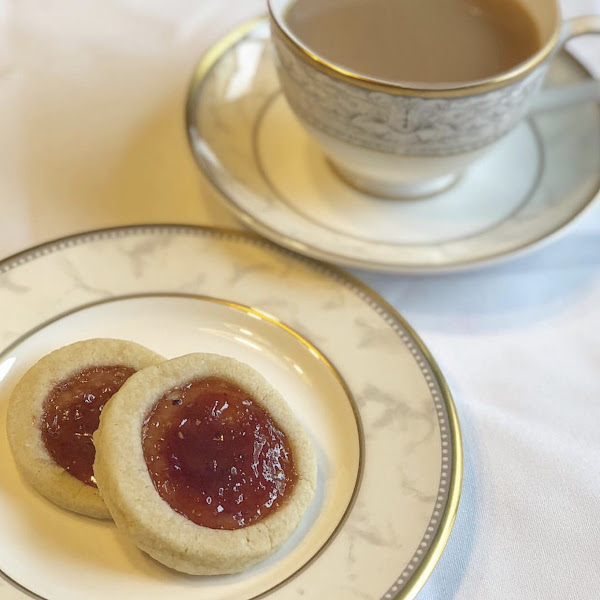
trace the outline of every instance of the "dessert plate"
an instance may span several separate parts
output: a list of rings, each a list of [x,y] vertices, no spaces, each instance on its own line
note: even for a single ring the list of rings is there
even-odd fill
[[[373,291],[343,272],[280,248],[253,234],[190,226],[154,225],[102,230],[53,241],[0,262],[0,309],[6,317],[0,328],[0,597],[9,599],[38,598],[53,600],[121,598],[223,600],[326,598],[413,598],[433,569],[449,536],[458,505],[462,474],[462,451],[458,421],[449,390],[432,357],[408,324]],[[294,535],[269,559],[238,576],[190,577],[166,569],[136,549],[112,524],[65,512],[35,493],[17,474],[5,435],[7,401],[13,386],[26,369],[48,351],[68,343],[97,336],[132,339],[170,358],[193,351],[214,352],[240,359],[258,370],[280,390],[314,442],[318,458],[317,496]]]
[[[600,112],[596,103],[588,102],[536,113],[503,139],[452,188],[437,195],[413,201],[383,200],[358,191],[341,180],[293,115],[281,91],[275,69],[267,21],[261,20],[245,25],[220,42],[200,63],[189,90],[186,115],[189,142],[197,163],[222,194],[227,204],[245,224],[277,243],[312,257],[358,268],[397,272],[431,272],[461,269],[505,259],[553,239],[588,208],[600,188]],[[588,80],[590,76],[580,64],[564,51],[554,58],[547,83],[556,86]]]

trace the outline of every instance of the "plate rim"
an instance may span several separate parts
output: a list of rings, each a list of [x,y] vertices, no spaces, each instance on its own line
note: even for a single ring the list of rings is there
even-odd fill
[[[419,565],[410,574],[404,585],[397,593],[388,591],[383,597],[398,600],[412,600],[422,588],[440,559],[451,533],[457,514],[462,488],[464,464],[464,450],[458,414],[449,386],[437,362],[424,342],[404,317],[377,292],[359,279],[338,266],[327,264],[280,246],[256,233],[224,227],[173,223],[149,223],[116,226],[83,231],[52,239],[19,251],[0,260],[0,276],[34,260],[64,249],[100,240],[146,234],[174,235],[178,233],[213,235],[237,238],[249,243],[258,244],[272,252],[282,254],[305,263],[322,273],[328,273],[340,281],[345,281],[357,290],[363,299],[369,299],[380,307],[382,316],[386,314],[399,324],[427,361],[439,387],[442,402],[446,410],[452,456],[450,464],[447,501],[439,520],[439,525]],[[1,570],[0,577],[27,595],[40,600],[47,600],[24,587]],[[398,584],[392,584],[391,589]]]
[[[404,274],[442,274],[460,272],[502,263],[527,254],[544,247],[567,233],[595,204],[600,203],[600,184],[586,199],[585,203],[565,221],[559,224],[551,231],[507,250],[481,257],[463,260],[454,260],[443,265],[426,263],[416,264],[408,264],[398,261],[383,264],[356,257],[341,256],[332,251],[317,249],[298,239],[289,236],[263,223],[246,209],[238,204],[233,195],[218,181],[207,162],[196,150],[196,142],[202,139],[195,124],[194,112],[205,80],[222,57],[232,48],[255,29],[268,23],[268,15],[261,15],[239,25],[223,36],[201,56],[194,70],[187,89],[184,114],[187,140],[190,151],[197,166],[219,193],[220,197],[237,218],[254,231],[274,242],[294,251],[314,259],[331,262],[343,266],[371,271]],[[559,50],[584,74],[593,79],[589,69],[564,47]],[[600,104],[596,105],[600,111]]]

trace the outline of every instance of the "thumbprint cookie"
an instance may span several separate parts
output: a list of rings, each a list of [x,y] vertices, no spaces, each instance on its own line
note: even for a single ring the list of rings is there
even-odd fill
[[[210,575],[240,572],[272,554],[295,530],[312,500],[316,483],[316,460],[311,441],[279,392],[258,372],[237,360],[213,354],[196,353],[170,360],[134,373],[113,397],[102,413],[99,427],[94,436],[96,451],[94,469],[99,489],[117,526],[126,532],[139,548],[166,566],[189,574]]]
[[[111,518],[99,493],[93,470],[95,451],[92,435],[98,426],[101,413],[112,396],[132,374],[146,367],[164,361],[163,357],[136,343],[113,339],[91,339],[71,344],[51,352],[31,367],[19,381],[10,396],[7,418],[7,436],[16,465],[23,476],[38,492],[61,507],[86,515],[99,518]]]

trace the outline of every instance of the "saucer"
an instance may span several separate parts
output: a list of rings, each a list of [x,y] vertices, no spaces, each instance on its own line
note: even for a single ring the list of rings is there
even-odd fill
[[[495,262],[523,253],[556,238],[589,207],[600,189],[600,111],[597,103],[589,102],[536,113],[502,139],[451,188],[434,196],[413,200],[391,200],[368,195],[349,186],[336,173],[320,150],[304,131],[283,96],[276,73],[267,19],[258,19],[241,27],[219,42],[201,61],[189,90],[186,114],[189,140],[196,162],[220,192],[231,209],[245,224],[274,242],[308,256],[350,267],[395,272],[431,272],[465,268]],[[547,80],[552,87],[585,81],[591,76],[577,60],[563,50],[554,57]]]

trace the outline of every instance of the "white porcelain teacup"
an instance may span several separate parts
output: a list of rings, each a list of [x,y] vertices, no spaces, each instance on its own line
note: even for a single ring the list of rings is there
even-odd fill
[[[333,64],[315,54],[286,25],[285,14],[293,0],[269,0],[272,37],[276,51],[278,74],[287,102],[308,132],[323,150],[341,177],[354,186],[374,195],[388,197],[421,197],[438,192],[449,186],[499,139],[515,127],[529,112],[540,89],[553,55],[569,38],[587,33],[600,33],[600,16],[582,16],[563,22],[557,0],[522,0],[536,24],[543,40],[540,50],[510,70],[491,78],[454,85],[430,85],[417,87],[371,79]]]

